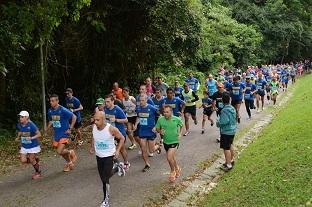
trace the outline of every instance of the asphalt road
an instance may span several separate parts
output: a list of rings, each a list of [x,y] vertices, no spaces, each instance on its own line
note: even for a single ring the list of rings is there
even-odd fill
[[[8,175],[0,176],[0,207],[13,206],[64,207],[95,207],[99,206],[102,199],[102,185],[98,174],[94,155],[90,155],[87,150],[78,150],[78,160],[75,169],[68,173],[62,172],[64,163],[63,159],[52,154],[52,157],[42,160],[43,170],[43,178],[36,180],[31,180],[31,176],[33,172],[33,168],[29,165],[25,167],[19,167],[13,172]],[[125,177],[113,176],[110,181],[111,185],[111,194],[110,201],[112,207],[129,206],[141,206],[150,198],[156,198],[161,195],[161,189],[164,184],[168,184],[169,167],[167,163],[164,150],[160,155],[155,155],[151,160],[151,170],[145,173],[141,172],[144,166],[142,158],[137,154],[137,150],[133,150],[128,152],[131,168]],[[177,158],[179,164],[182,168],[182,178],[192,175],[198,167],[199,163],[212,157],[214,153],[220,151],[219,146],[216,142],[219,132],[216,126],[211,127],[208,121],[205,134],[201,135],[201,122],[202,110],[199,110],[197,117],[199,121],[198,125],[191,124],[191,132],[189,136],[183,137],[178,151]],[[250,123],[247,119],[247,115],[243,104],[241,110],[242,119],[239,125],[239,131]],[[253,120],[257,120],[262,113],[256,114],[254,109],[253,111],[254,115]],[[175,182],[181,182],[180,178]]]

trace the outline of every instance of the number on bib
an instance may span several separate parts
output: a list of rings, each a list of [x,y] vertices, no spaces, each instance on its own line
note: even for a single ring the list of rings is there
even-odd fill
[[[147,118],[140,118],[140,125],[145,126],[149,125],[148,124]]]
[[[52,123],[54,128],[61,128],[61,124],[60,121],[53,121]]]

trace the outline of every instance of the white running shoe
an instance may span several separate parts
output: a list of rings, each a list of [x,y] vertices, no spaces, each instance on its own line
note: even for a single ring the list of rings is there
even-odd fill
[[[148,157],[153,157],[155,155],[152,153],[148,153]]]

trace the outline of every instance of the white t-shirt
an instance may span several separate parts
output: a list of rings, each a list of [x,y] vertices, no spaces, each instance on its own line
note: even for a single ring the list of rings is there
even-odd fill
[[[104,129],[100,130],[99,131],[96,125],[93,126],[93,132],[92,130],[93,135],[95,151],[97,156],[102,158],[105,157],[113,156],[116,150],[116,147],[114,142],[114,138],[111,134],[109,130],[109,129],[111,125],[107,123]]]

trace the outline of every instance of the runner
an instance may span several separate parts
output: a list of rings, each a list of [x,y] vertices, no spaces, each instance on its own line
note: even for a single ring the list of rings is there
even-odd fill
[[[246,110],[250,120],[251,118],[251,113],[250,109],[254,109],[254,104],[253,106],[254,100],[254,94],[256,91],[256,85],[250,82],[251,77],[249,76],[247,76],[246,79],[246,86],[244,96]]]
[[[19,122],[17,125],[18,132],[16,140],[21,142],[20,157],[22,163],[28,163],[32,164],[33,168],[34,168],[35,172],[32,177],[32,179],[37,179],[41,177],[41,173],[39,163],[39,159],[37,155],[41,150],[38,139],[39,138],[41,137],[41,134],[37,127],[29,118],[29,113],[26,111],[22,111],[18,114],[19,116]]]
[[[226,91],[230,91],[233,81],[233,76],[231,75],[229,75],[227,81],[226,80],[224,86],[226,90]]]
[[[222,165],[222,169],[226,172],[227,172],[233,168],[234,162],[234,152],[233,145],[232,145],[236,131],[237,127],[236,120],[236,110],[230,104],[230,94],[228,93],[224,93],[222,97],[222,101],[224,105],[224,107],[221,112],[219,120],[217,122],[217,126],[218,128],[219,126],[221,135],[220,146],[224,151],[225,160],[225,164]]]
[[[213,75],[211,74],[209,74],[208,79],[206,82],[206,90],[209,92],[210,96],[209,98],[211,98],[213,94],[217,91],[217,81],[213,79]]]
[[[264,104],[264,100],[266,84],[267,84],[265,80],[264,81],[263,76],[260,72],[256,81],[257,92],[255,93],[257,94],[256,97],[257,112],[260,112],[260,105],[259,103],[261,99],[261,110],[263,110]]]
[[[190,89],[196,93],[200,86],[198,79],[197,79],[194,77],[192,72],[190,72],[188,77],[185,81],[186,84],[188,84]]]
[[[292,84],[295,83],[296,79],[296,71],[294,67],[292,67],[290,71],[291,81],[292,79]]]
[[[68,109],[76,115],[77,119],[75,124],[74,127],[76,130],[78,136],[78,140],[82,139],[81,138],[81,133],[80,129],[82,125],[81,122],[81,116],[80,111],[83,110],[83,107],[80,102],[79,99],[73,96],[73,91],[71,88],[67,88],[65,94],[66,92],[66,105]]]
[[[197,125],[196,110],[196,101],[200,100],[199,99],[199,98],[194,91],[192,91],[187,83],[184,84],[184,89],[182,92],[182,100],[186,101],[185,102],[185,108],[184,112],[185,124],[186,131],[183,136],[187,136],[190,133],[189,128],[189,116],[191,116],[194,121],[194,124]]]
[[[283,91],[287,91],[289,79],[289,74],[286,74],[284,77],[283,75],[282,82]]]
[[[124,98],[122,102],[125,107],[125,112],[128,120],[127,127],[128,136],[131,142],[131,145],[127,148],[130,150],[132,150],[136,148],[137,147],[135,143],[133,132],[133,128],[136,121],[137,116],[136,111],[136,101],[134,97],[129,95],[130,89],[126,87],[124,88],[123,89],[123,94]]]
[[[161,91],[161,95],[164,96],[166,96],[166,91],[169,87],[166,83],[162,82],[161,78],[160,77],[156,77],[156,81],[155,88],[160,90]]]
[[[153,96],[154,93],[156,88],[155,87],[152,83],[151,78],[150,77],[146,78],[146,82],[145,80],[146,86],[147,94],[149,97]]]
[[[106,96],[105,97],[105,116],[106,122],[113,126],[117,128],[124,137],[126,137],[126,132],[125,125],[128,121],[128,120],[125,114],[121,108],[119,106],[115,105],[114,104],[114,99],[112,95],[108,95]],[[121,146],[123,146],[120,151],[124,161],[125,170],[128,171],[130,167],[130,162],[129,164],[127,152],[124,144]]]
[[[271,83],[271,94],[273,103],[275,106],[276,102],[278,93],[279,86],[279,83],[276,79],[275,77],[274,77]]]
[[[115,94],[117,99],[122,100],[123,98],[122,90],[123,89],[119,88],[119,85],[116,81],[113,85],[112,93]]]
[[[95,113],[99,111],[104,111],[105,105],[105,100],[102,98],[98,98],[96,102],[96,107],[94,111]]]
[[[201,134],[204,134],[205,128],[205,124],[207,117],[211,124],[209,125],[213,126],[214,125],[214,121],[211,118],[212,112],[213,114],[212,104],[213,100],[210,98],[208,98],[213,96],[209,96],[209,91],[203,91],[204,98],[202,98],[202,106],[200,108],[202,107],[203,109],[203,113],[202,126],[202,130]]]
[[[224,85],[220,83],[219,83],[217,87],[218,91],[214,93],[212,97],[213,101],[212,106],[213,104],[213,110],[217,112],[216,113],[217,117],[220,117],[220,114],[224,106],[222,101],[222,97],[223,95],[226,91],[224,89]],[[216,138],[217,142],[220,142],[220,138]]]
[[[235,108],[237,117],[237,122],[240,123],[240,107],[242,102],[243,96],[244,91],[245,87],[242,83],[239,82],[239,78],[240,77],[236,76],[233,78],[233,82],[229,88],[231,96],[231,105]]]
[[[114,159],[118,159],[121,150],[125,142],[125,138],[123,136],[116,127],[114,127],[108,123],[105,122],[105,113],[102,111],[100,111],[95,113],[94,117],[95,123],[93,126],[93,132],[92,130],[93,138],[91,142],[90,154],[96,154],[97,165],[99,174],[103,185],[103,191],[104,197],[102,202],[101,207],[109,207],[109,199],[110,185],[109,180],[116,172],[120,172],[120,175],[126,175],[120,164],[114,165]],[[115,138],[118,141],[117,150],[114,142]]]
[[[159,153],[161,152],[161,149],[159,145],[155,145],[155,140],[156,136],[155,129],[155,118],[157,115],[157,110],[154,106],[147,103],[148,97],[147,95],[140,95],[140,106],[136,108],[137,114],[138,114],[138,118],[134,127],[135,130],[138,126],[139,123],[141,125],[140,126],[138,130],[140,140],[140,144],[142,155],[142,157],[145,163],[145,166],[142,171],[146,172],[150,169],[150,165],[148,157],[147,148],[147,143],[149,148],[149,152],[152,153],[156,151]]]
[[[167,91],[167,98],[166,96],[163,100],[163,103],[162,110],[164,110],[163,106],[169,106],[171,107],[173,111],[173,115],[178,117],[182,117],[183,114],[185,109],[185,105],[184,101],[183,101],[179,98],[174,96],[174,90],[172,88],[168,88]]]
[[[171,171],[168,179],[169,179],[170,182],[174,182],[176,178],[180,177],[181,173],[181,169],[178,165],[176,161],[175,156],[177,150],[179,146],[179,142],[182,136],[182,130],[183,124],[181,118],[174,116],[173,117],[173,112],[171,107],[167,105],[168,106],[164,106],[164,116],[160,117],[157,122],[156,124],[156,128],[157,132],[161,134],[163,136],[164,140],[164,148],[166,151],[167,158]]]
[[[155,123],[156,123],[161,113],[161,110],[163,103],[164,98],[161,93],[161,90],[157,88],[155,91],[155,95],[152,99],[153,102],[155,107],[157,110],[157,114],[155,118]]]
[[[175,81],[175,88],[174,86],[175,97],[177,97],[181,99],[182,95],[183,87],[181,87],[178,81]]]
[[[270,103],[271,97],[270,99],[270,95],[271,93],[270,94],[271,90],[271,84],[270,84],[272,80],[272,76],[269,74],[266,78],[267,85],[266,86],[267,101]]]
[[[74,168],[74,164],[77,159],[76,153],[72,150],[66,149],[66,145],[69,141],[69,136],[76,122],[76,116],[70,111],[64,107],[59,104],[59,99],[58,95],[54,94],[50,96],[50,103],[51,107],[48,111],[48,119],[49,121],[46,133],[52,126],[54,130],[53,147],[55,147],[58,154],[62,156],[66,161],[63,171],[68,172]],[[68,123],[71,122],[71,124]]]

